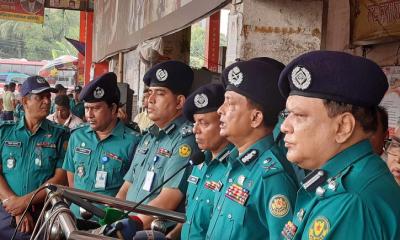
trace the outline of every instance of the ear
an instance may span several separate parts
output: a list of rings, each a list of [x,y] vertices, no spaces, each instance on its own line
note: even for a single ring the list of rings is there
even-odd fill
[[[335,122],[337,126],[336,130],[335,139],[336,142],[342,144],[340,143],[345,143],[352,135],[355,129],[356,121],[354,117],[351,113],[347,112],[344,113],[339,115],[335,117]]]
[[[250,116],[251,120],[251,126],[252,128],[256,128],[262,125],[263,123],[263,113],[259,110],[255,109],[251,112]]]
[[[178,95],[177,98],[177,104],[176,109],[179,110],[183,109],[183,108],[186,98],[184,95]]]

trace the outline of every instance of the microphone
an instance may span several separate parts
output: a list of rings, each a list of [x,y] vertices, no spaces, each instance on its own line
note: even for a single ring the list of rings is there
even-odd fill
[[[157,231],[151,230],[146,230],[144,231],[138,231],[134,237],[133,240],[165,240],[167,239],[163,233]]]
[[[128,218],[122,219],[117,221],[110,225],[109,225],[104,229],[103,234],[105,236],[116,237],[119,239],[131,239],[135,236],[136,232],[144,230],[143,229],[143,222],[136,216],[131,216]]]
[[[60,190],[62,191],[58,191],[61,195],[63,197],[73,203],[79,206],[92,213],[98,217],[102,219],[106,216],[106,212],[100,208],[87,201],[83,200],[82,198],[77,195],[70,193],[69,192],[65,190]],[[54,192],[57,192],[58,188],[57,186],[50,184],[46,187],[50,190]]]
[[[203,151],[199,151],[195,153],[194,153],[186,164],[176,171],[176,172],[154,189],[133,207],[128,211],[126,212],[124,217],[126,217],[138,207],[151,196],[157,191],[161,188],[167,183],[181,171],[187,167],[190,166],[195,166],[200,164],[204,162],[205,158],[205,155]]]

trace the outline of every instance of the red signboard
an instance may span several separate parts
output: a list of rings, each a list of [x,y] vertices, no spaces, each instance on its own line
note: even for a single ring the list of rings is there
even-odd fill
[[[43,23],[44,9],[44,0],[0,0],[0,19],[1,19],[30,22],[39,23]]]

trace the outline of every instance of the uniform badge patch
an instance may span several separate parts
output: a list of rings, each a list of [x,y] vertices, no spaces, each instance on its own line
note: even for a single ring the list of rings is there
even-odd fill
[[[6,146],[13,147],[21,147],[21,142],[15,141],[6,141],[4,142]]]
[[[93,93],[93,96],[97,99],[99,99],[103,97],[105,92],[104,93],[104,89],[99,87],[96,87],[96,88]]]
[[[326,236],[328,233],[330,229],[330,225],[328,219],[323,216],[318,216],[313,222],[310,227],[308,232],[308,236],[310,240],[323,240]]]
[[[206,94],[202,93],[200,94],[196,94],[194,98],[194,103],[197,108],[202,108],[207,106],[208,104],[208,98]]]
[[[156,72],[156,76],[159,82],[160,81],[165,81],[168,77],[168,72],[164,69],[158,69]]]
[[[180,144],[179,151],[179,155],[182,157],[189,157],[191,153],[191,148],[190,146],[186,144],[182,144],[181,146]]]
[[[285,196],[281,194],[277,194],[279,195],[275,195],[270,199],[269,204],[269,209],[271,214],[276,217],[282,217],[286,216],[290,209],[290,204],[286,196]]]
[[[304,67],[298,66],[292,70],[291,77],[292,82],[298,89],[303,90],[307,89],[310,86],[311,82],[311,76],[310,72]]]
[[[243,74],[239,68],[239,67],[236,66],[229,71],[228,75],[228,79],[229,83],[233,84],[234,86],[238,86],[242,83],[243,79]]]

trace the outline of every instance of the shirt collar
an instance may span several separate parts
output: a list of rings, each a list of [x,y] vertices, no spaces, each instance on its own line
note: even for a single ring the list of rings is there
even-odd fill
[[[180,116],[179,116],[173,120],[165,127],[161,129],[155,124],[154,124],[148,129],[150,134],[151,133],[154,136],[158,136],[162,133],[169,135],[173,133],[175,129],[179,128],[182,124],[183,125],[186,120],[182,115]]]
[[[45,119],[42,120],[39,126],[38,131],[40,128],[46,131],[49,130],[49,123],[50,121],[45,118]],[[21,118],[20,119],[18,122],[16,127],[17,129],[26,128],[25,117],[25,116]]]
[[[217,155],[214,160],[213,158],[212,160],[212,155],[211,151],[205,151],[205,163],[208,165],[212,164],[214,162],[223,163],[227,161],[230,155],[231,151],[234,147],[234,145],[230,143],[228,143]]]
[[[349,166],[361,159],[363,157],[369,154],[372,154],[372,147],[369,140],[365,139],[353,145],[339,153],[328,161],[322,168],[322,169],[326,171],[329,177],[335,176],[344,170]]]
[[[118,119],[116,124],[111,133],[109,137],[112,136],[123,136],[125,130],[124,129],[124,123],[120,120]],[[94,132],[94,130],[90,127],[86,129],[86,133]]]

